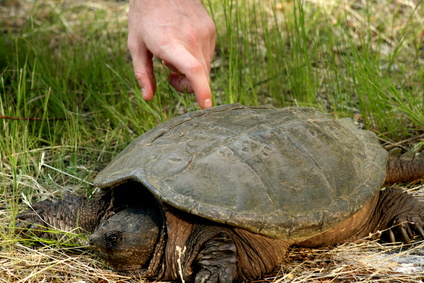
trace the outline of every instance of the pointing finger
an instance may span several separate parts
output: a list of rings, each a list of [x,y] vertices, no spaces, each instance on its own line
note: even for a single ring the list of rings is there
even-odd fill
[[[161,59],[173,66],[178,70],[178,72],[184,75],[186,78],[180,81],[183,85],[181,85],[181,89],[193,90],[196,96],[197,101],[202,108],[208,108],[212,106],[211,91],[209,84],[209,69],[205,63],[198,60],[182,45],[175,45],[162,54]],[[176,84],[175,77],[169,78],[175,82]]]

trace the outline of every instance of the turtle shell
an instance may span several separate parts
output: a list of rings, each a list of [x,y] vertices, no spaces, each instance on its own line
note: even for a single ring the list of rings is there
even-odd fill
[[[380,146],[374,133],[357,129],[350,119],[336,119],[313,108],[303,108],[248,107],[238,104],[231,104],[185,114],[170,120],[138,137],[111,162],[93,181],[99,188],[112,188],[130,180],[135,180],[144,184],[156,198],[167,204],[186,212],[218,222],[242,228],[274,238],[300,240],[317,234],[350,217],[368,202],[380,189],[385,179],[387,152]]]

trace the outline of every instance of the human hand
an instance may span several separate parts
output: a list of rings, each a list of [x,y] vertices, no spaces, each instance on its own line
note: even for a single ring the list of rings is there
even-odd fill
[[[212,106],[209,72],[215,45],[215,25],[202,4],[199,0],[131,0],[128,17],[129,32],[128,39],[128,47],[132,57],[135,75],[142,89],[143,99],[148,101],[153,98],[156,86],[152,60],[153,56],[162,60],[163,64],[171,70],[169,80],[172,86],[179,91],[194,92],[201,108],[208,108]]]

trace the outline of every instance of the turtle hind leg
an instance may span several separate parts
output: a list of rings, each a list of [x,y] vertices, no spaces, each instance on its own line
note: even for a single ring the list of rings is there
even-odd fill
[[[424,204],[422,203],[416,198],[403,190],[399,188],[388,188],[381,191],[372,221],[377,229],[374,230],[383,230],[383,238],[391,242],[401,241],[410,245],[411,239],[417,237],[424,239]]]
[[[60,239],[63,235],[57,231],[62,231],[78,233],[91,233],[95,229],[107,208],[108,204],[104,199],[100,198],[89,200],[83,197],[79,197],[71,195],[66,195],[64,199],[53,202],[51,201],[42,201],[32,204],[29,210],[17,216],[17,223],[16,227],[18,233],[25,237],[29,237],[33,236],[46,239]]]

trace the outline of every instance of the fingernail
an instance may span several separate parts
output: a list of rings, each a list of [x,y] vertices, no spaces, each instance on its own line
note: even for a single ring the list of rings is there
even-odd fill
[[[212,100],[208,98],[208,99],[205,100],[203,104],[203,108],[208,108],[212,107]]]
[[[146,92],[144,88],[141,88],[141,91],[143,99],[146,100]]]

